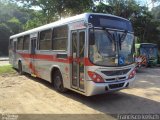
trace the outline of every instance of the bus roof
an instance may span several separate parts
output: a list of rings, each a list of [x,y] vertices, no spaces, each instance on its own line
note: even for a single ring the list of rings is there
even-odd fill
[[[126,19],[121,17],[109,14],[97,13],[85,13],[71,17],[67,18],[54,22],[41,26],[27,31],[17,34],[10,36],[10,39],[16,38],[22,36],[37,32],[41,31],[55,27],[62,25],[64,25],[68,23],[70,23],[74,21],[83,20],[87,20],[90,15],[101,15],[113,17],[119,18],[127,21],[130,21]]]
[[[153,43],[140,43],[140,45],[150,45],[157,46],[157,44]]]

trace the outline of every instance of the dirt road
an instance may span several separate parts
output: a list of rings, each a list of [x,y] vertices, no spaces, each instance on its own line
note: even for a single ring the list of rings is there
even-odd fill
[[[90,97],[86,97],[77,93],[70,91],[64,94],[57,93],[52,87],[52,85],[47,82],[43,80],[31,77],[28,75],[20,76],[16,75],[0,76],[0,113],[27,114],[84,114],[79,116],[90,114],[105,114],[105,116],[89,116],[92,120],[103,119],[103,118],[108,119],[113,119],[117,118],[110,114],[135,113],[159,113],[160,115],[160,68],[149,68],[141,70],[137,73],[137,77],[133,88],[126,89],[121,91],[109,94],[99,95]],[[67,117],[60,117],[65,119]]]

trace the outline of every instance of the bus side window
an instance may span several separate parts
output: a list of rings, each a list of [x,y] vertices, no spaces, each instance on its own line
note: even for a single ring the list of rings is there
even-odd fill
[[[23,50],[29,50],[29,45],[30,37],[31,36],[28,35],[24,36],[23,46]]]
[[[68,27],[66,24],[65,26],[61,26],[53,29],[53,50],[67,50],[67,46],[68,32]]]
[[[52,43],[51,45],[52,41],[51,42],[52,34],[52,30],[50,29],[48,30],[42,31],[40,32],[39,45],[39,50],[51,50],[52,48]]]
[[[23,37],[19,37],[17,40],[17,50],[23,50]]]
[[[84,47],[85,43],[85,32],[83,31],[79,33],[79,37],[80,49],[79,54],[80,58],[83,58],[84,56],[84,49],[85,45]]]

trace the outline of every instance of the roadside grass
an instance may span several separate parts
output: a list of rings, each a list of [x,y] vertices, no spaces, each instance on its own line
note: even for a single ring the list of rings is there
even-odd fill
[[[11,75],[16,74],[16,70],[11,67],[13,66],[9,65],[3,65],[5,66],[0,66],[0,75]]]

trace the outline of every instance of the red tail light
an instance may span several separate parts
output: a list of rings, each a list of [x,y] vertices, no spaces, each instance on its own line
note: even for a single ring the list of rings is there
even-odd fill
[[[105,81],[104,80],[101,76],[94,72],[90,71],[88,71],[88,74],[91,79],[95,82],[97,83],[101,83]]]
[[[128,79],[129,79],[133,78],[136,74],[136,69],[135,69],[132,71],[131,72],[129,75]]]

